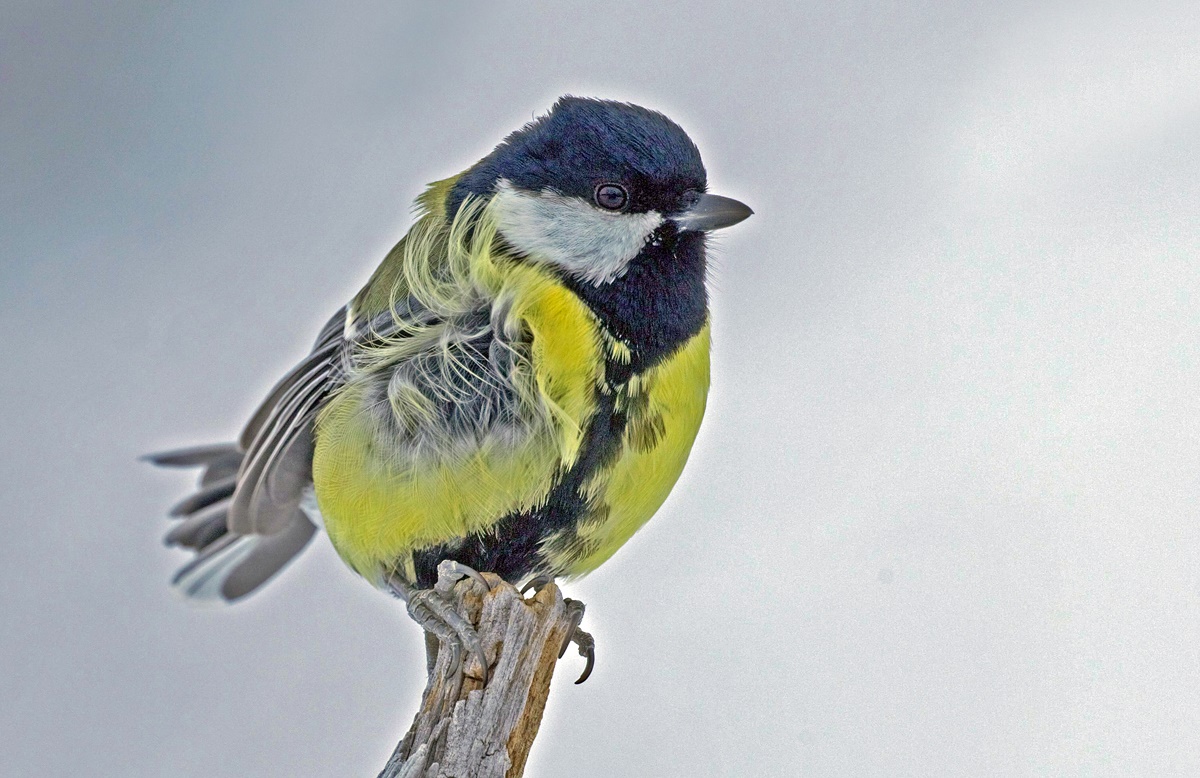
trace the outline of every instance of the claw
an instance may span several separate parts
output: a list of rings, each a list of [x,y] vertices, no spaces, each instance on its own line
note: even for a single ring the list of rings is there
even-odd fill
[[[536,591],[549,584],[554,582],[554,577],[546,575],[539,575],[529,580],[521,590],[520,592],[523,597],[532,589]]]
[[[595,661],[595,642],[593,636],[577,628],[572,635],[571,640],[578,645],[579,654],[586,658],[585,670],[575,682],[576,685],[584,683],[590,676],[593,670]]]
[[[468,566],[453,560],[447,559],[438,564],[438,579],[434,589],[444,592],[449,592],[458,581],[465,577],[469,577],[482,585],[486,591],[490,592],[492,587],[480,572]]]

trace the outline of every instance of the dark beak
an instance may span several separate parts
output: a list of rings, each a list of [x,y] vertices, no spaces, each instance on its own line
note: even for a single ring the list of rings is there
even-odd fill
[[[734,199],[712,194],[699,194],[693,204],[684,211],[673,216],[673,220],[681,231],[711,231],[731,226],[748,218],[753,212],[746,204]]]

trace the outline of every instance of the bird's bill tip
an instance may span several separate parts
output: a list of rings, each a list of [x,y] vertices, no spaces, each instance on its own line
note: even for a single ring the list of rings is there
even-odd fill
[[[750,207],[735,199],[718,195],[705,193],[699,195],[694,203],[686,210],[674,217],[675,222],[681,230],[704,231],[711,231],[731,226],[743,221],[754,213]]]

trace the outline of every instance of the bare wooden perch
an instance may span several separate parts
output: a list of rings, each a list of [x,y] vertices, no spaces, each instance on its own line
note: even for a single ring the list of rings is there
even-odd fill
[[[482,668],[468,664],[457,674],[451,650],[440,650],[430,673],[420,707],[407,734],[399,744],[378,778],[520,778],[540,724],[553,672],[562,651],[582,618],[583,604],[563,598],[556,584],[546,584],[527,600],[513,586],[490,574],[484,574],[493,589],[485,593],[481,585],[468,577],[456,585],[452,595],[457,611],[476,627],[488,665],[486,685]]]

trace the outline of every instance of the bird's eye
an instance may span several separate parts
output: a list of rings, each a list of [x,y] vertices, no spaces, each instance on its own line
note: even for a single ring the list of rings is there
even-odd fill
[[[607,183],[596,187],[594,198],[596,204],[603,208],[615,211],[623,209],[628,201],[628,194],[624,187],[617,184]]]

